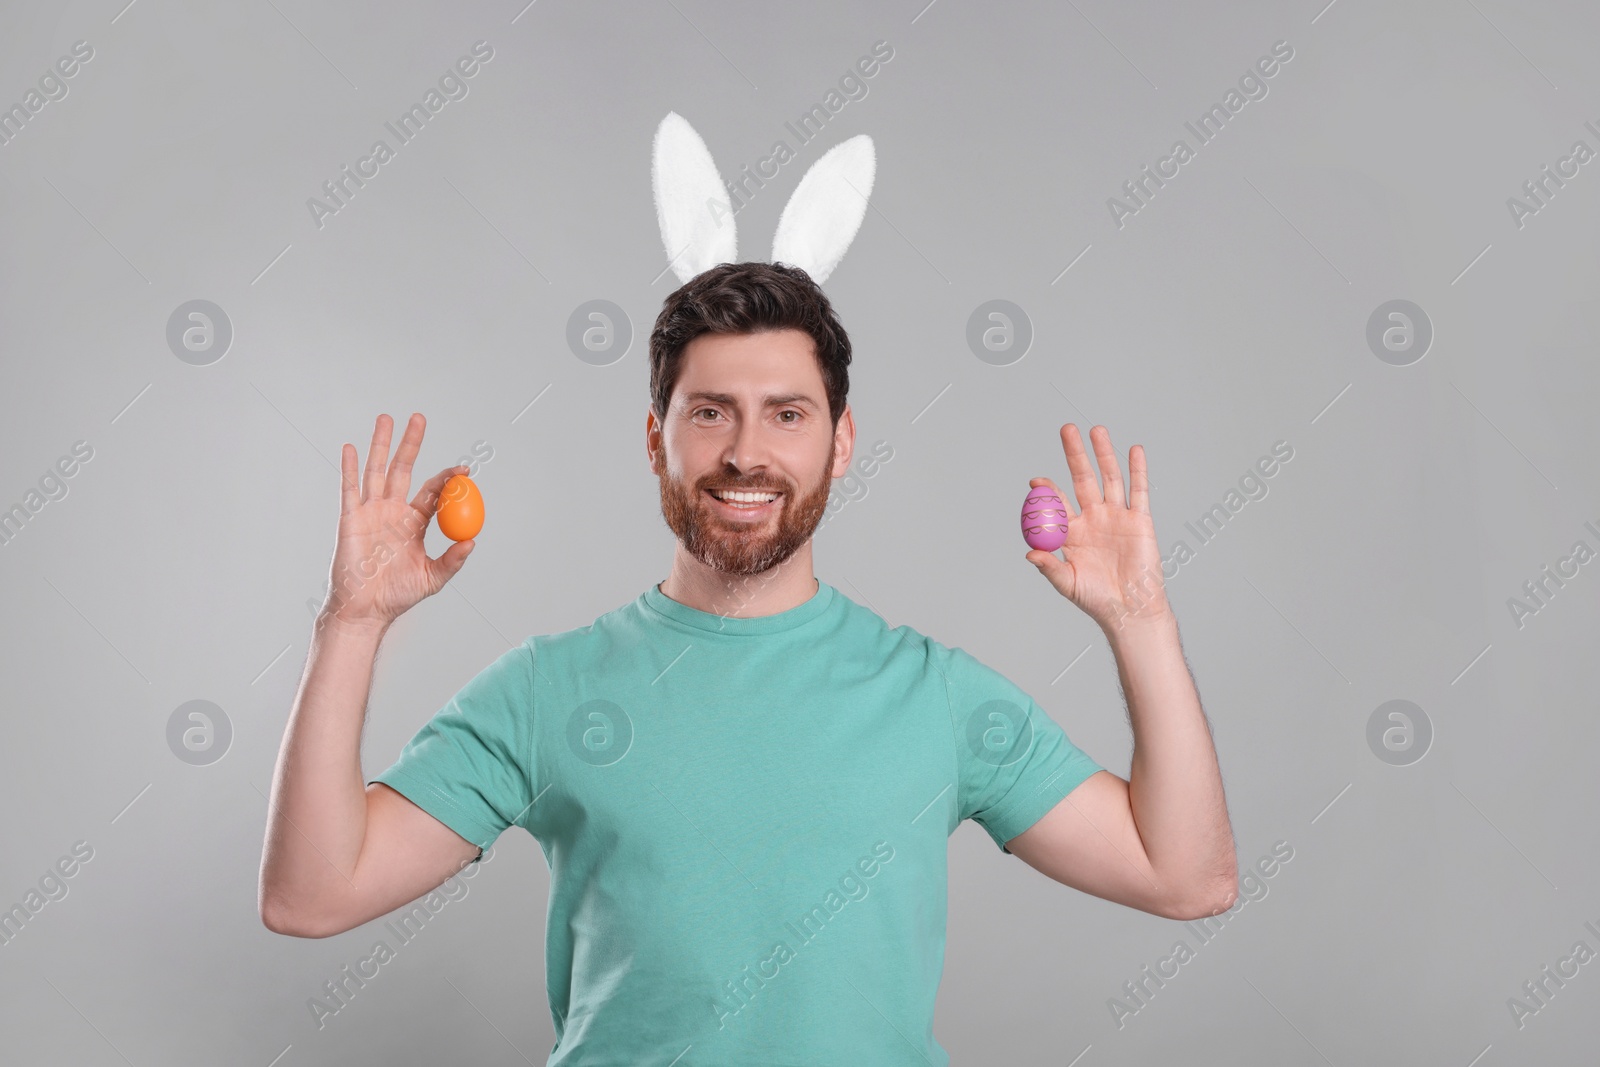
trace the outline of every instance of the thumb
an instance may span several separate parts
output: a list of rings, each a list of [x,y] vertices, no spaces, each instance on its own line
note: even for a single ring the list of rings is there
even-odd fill
[[[475,539],[468,539],[454,544],[437,558],[429,561],[429,570],[435,589],[439,589],[458,573],[475,546]]]
[[[1073,573],[1071,566],[1059,558],[1055,553],[1036,549],[1028,552],[1025,557],[1039,572],[1045,576],[1058,591],[1067,594]]]

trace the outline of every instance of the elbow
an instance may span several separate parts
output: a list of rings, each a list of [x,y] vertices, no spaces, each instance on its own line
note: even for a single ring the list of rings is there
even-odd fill
[[[339,931],[329,928],[322,928],[303,923],[281,912],[263,911],[261,917],[264,926],[273,933],[300,938],[319,939],[331,936]]]
[[[293,935],[294,929],[287,916],[277,907],[262,903],[258,909],[263,926],[273,933],[285,935]]]
[[[279,897],[262,891],[258,898],[258,911],[264,927],[274,933],[287,936],[318,939],[332,935],[336,930],[319,928],[309,923],[289,909]]]
[[[273,933],[289,936],[304,936],[285,908],[270,898],[263,897],[259,902],[258,909],[263,926]]]
[[[264,927],[274,933],[293,936],[296,932],[289,909],[282,895],[270,882],[265,864],[258,885],[257,903],[259,916]]]
[[[1189,895],[1177,898],[1162,914],[1167,918],[1183,921],[1202,919],[1217,915],[1232,908],[1239,899],[1237,871],[1231,871],[1224,878],[1197,884]]]

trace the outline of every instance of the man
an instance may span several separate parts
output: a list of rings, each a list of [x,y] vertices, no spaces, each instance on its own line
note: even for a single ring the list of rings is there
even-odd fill
[[[884,620],[813,575],[811,536],[855,443],[847,394],[850,345],[825,296],[804,271],[782,264],[738,263],[707,269],[669,297],[653,330],[646,451],[677,546],[667,579],[586,627],[527,639],[492,662],[415,734],[393,765],[363,786],[358,745],[374,656],[388,624],[460,570],[472,541],[428,559],[421,537],[448,467],[405,502],[425,423],[415,413],[390,464],[391,421],[379,416],[358,490],[354,446],[346,445],[333,587],[319,621],[274,778],[260,893],[262,919],[273,931],[317,938],[345,931],[424,895],[515,824],[536,837],[552,870],[547,935],[548,996],[557,1038],[549,1064],[948,1064],[931,1026],[945,943],[947,838],[963,818],[978,820],[1000,847],[1067,886],[1174,920],[1216,914],[1236,898],[1235,856],[1214,749],[1163,593],[1141,447],[1131,450],[1129,499],[1105,429],[1091,432],[1106,488],[1102,493],[1075,425],[1061,428],[1080,513],[1071,515],[1064,559],[1035,549],[1025,557],[1108,634],[1129,708],[1136,744],[1127,781],[1098,766],[1024,692],[970,655]]]

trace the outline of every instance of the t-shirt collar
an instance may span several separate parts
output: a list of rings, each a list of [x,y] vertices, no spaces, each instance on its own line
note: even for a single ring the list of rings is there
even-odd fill
[[[774,614],[751,617],[719,614],[700,610],[672,599],[660,591],[658,582],[649,586],[640,598],[646,609],[673,621],[703,631],[733,635],[764,635],[786,631],[812,621],[828,609],[835,595],[834,587],[817,579],[817,589],[808,600],[792,608]]]

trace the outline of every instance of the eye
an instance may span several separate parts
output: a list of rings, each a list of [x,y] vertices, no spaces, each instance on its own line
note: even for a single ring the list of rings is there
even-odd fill
[[[698,416],[704,415],[707,411],[717,415],[716,409],[708,407],[697,410],[694,414]]]
[[[793,424],[794,421],[798,421],[802,414],[802,413],[794,409],[787,409],[780,413],[780,417],[784,415],[793,415],[797,418],[788,424]]]

